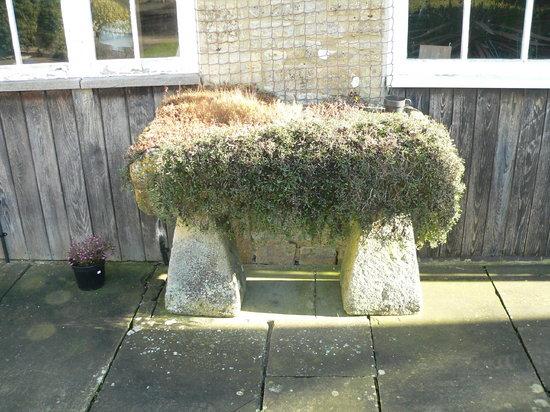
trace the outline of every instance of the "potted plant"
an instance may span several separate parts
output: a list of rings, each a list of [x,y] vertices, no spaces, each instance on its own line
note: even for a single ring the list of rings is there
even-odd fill
[[[112,245],[100,236],[93,235],[78,242],[71,244],[69,252],[68,260],[73,269],[78,287],[82,290],[95,290],[101,288],[105,281],[105,262],[112,249]]]

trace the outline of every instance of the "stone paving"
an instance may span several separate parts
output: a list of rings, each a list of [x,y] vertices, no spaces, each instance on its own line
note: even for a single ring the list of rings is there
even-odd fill
[[[85,293],[77,290],[70,267],[60,263],[0,263],[0,410],[119,411],[183,410],[210,411],[254,411],[260,409],[278,411],[438,411],[491,410],[550,411],[550,261],[506,263],[465,263],[437,262],[421,265],[425,309],[418,315],[399,317],[346,317],[339,296],[338,272],[332,267],[298,267],[248,266],[247,296],[240,317],[227,319],[196,318],[172,315],[165,310],[163,293],[166,268],[146,263],[109,263],[105,288]]]

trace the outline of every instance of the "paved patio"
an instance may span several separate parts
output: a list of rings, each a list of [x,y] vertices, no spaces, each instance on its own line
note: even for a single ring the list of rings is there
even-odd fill
[[[128,411],[149,410],[252,411],[262,408],[275,411],[322,410],[408,411],[487,410],[537,411],[550,409],[550,262],[503,264],[463,264],[437,263],[421,266],[426,309],[419,315],[404,317],[346,317],[341,307],[337,272],[332,268],[300,268],[250,267],[243,315],[234,319],[191,318],[171,315],[164,310],[163,299],[165,268],[149,264],[109,263],[106,287],[96,292],[80,292],[76,287],[70,267],[59,263],[22,263],[0,264],[0,410],[59,410]]]

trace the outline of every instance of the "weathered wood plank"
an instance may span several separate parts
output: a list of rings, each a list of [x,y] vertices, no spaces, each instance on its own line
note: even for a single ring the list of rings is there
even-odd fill
[[[453,112],[453,89],[431,89],[430,92],[429,109],[429,113],[432,118],[449,128],[452,124]]]
[[[126,103],[123,89],[103,89],[99,92],[103,121],[103,127],[106,146],[110,180],[122,260],[145,260],[145,258],[139,213],[132,192],[123,184],[122,173],[125,162],[124,156],[131,142]]]
[[[546,256],[550,256],[550,155],[550,99],[547,95],[546,111],[544,128],[541,143],[541,148],[538,162],[537,175],[535,183],[533,199],[530,216],[524,255],[532,257]]]
[[[407,89],[406,93],[406,97],[411,100],[411,105],[421,111],[425,114],[429,114],[430,108],[430,89],[424,88],[419,89]]]
[[[47,99],[60,172],[64,198],[67,214],[70,234],[73,241],[77,241],[93,233],[88,203],[80,150],[80,146],[72,97],[70,91],[50,91],[46,93]]]
[[[52,259],[47,233],[34,168],[33,158],[31,150],[24,112],[19,93],[1,93],[0,98],[0,117],[2,122],[17,200],[20,211],[21,221],[29,257],[35,259]]]
[[[452,122],[453,110],[453,89],[430,89],[429,112],[430,116],[435,120],[443,124],[448,128],[449,128]],[[429,248],[427,252],[429,257],[436,258],[441,255],[441,246],[436,248]]]
[[[501,95],[497,145],[493,165],[492,177],[482,252],[484,256],[497,256],[502,254],[507,217],[510,199],[517,144],[520,132],[522,107],[525,99],[525,92],[516,90],[502,90]]]
[[[468,191],[462,248],[462,256],[469,257],[482,255],[483,241],[489,196],[489,188],[491,183],[493,162],[498,134],[498,123],[500,96],[500,90],[479,90],[477,97],[471,166],[469,180]]]
[[[506,233],[503,253],[507,255],[522,256],[524,253],[533,196],[537,174],[537,168],[545,118],[546,108],[547,92],[543,90],[530,90],[526,95],[521,116],[521,127],[519,137],[509,206],[507,220]]]
[[[21,95],[27,124],[29,140],[33,158],[36,177],[50,248],[52,258],[58,260],[65,259],[70,243],[69,225],[64,203],[56,152],[46,98],[44,92],[26,92]]]
[[[141,132],[153,119],[155,115],[155,103],[152,88],[128,88],[126,91],[126,98],[128,111],[131,139],[133,143],[137,137]],[[156,217],[148,215],[139,210],[146,259],[150,261],[158,261],[162,259],[156,234]]]
[[[450,126],[450,134],[454,141],[458,149],[459,154],[464,160],[465,167],[464,182],[467,188],[468,186],[473,138],[475,113],[477,94],[477,90],[473,89],[455,89],[453,95],[453,107],[452,122]],[[464,228],[464,218],[467,195],[465,192],[461,201],[462,216],[448,236],[447,241],[440,249],[440,256],[445,257],[459,257],[461,253],[463,232]]]
[[[26,245],[17,202],[15,190],[12,178],[10,164],[3,132],[1,125],[0,127],[0,219],[4,232],[8,234],[5,239],[9,256],[13,259],[28,259],[27,249]],[[0,246],[0,257],[5,258],[3,252]]]
[[[81,158],[93,233],[103,236],[110,241],[113,246],[113,259],[121,260],[120,248],[119,244],[109,177],[107,158],[103,133],[101,108],[98,96],[88,89],[72,90],[77,128],[80,142]]]

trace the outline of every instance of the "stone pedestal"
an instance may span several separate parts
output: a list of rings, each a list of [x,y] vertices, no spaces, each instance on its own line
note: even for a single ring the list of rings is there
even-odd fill
[[[381,240],[379,234],[374,230],[370,233],[361,233],[359,228],[353,229],[345,248],[346,252],[343,258],[341,270],[341,290],[344,309],[350,315],[400,315],[413,314],[421,310],[422,296],[417,258],[412,225],[408,222],[404,221],[400,223],[403,235],[399,240]],[[382,233],[390,231],[388,227],[377,229]]]
[[[178,219],[174,235],[166,289],[166,306],[167,310],[174,313],[195,316],[229,317],[237,315],[240,311],[245,288],[245,275],[234,245],[227,236],[206,221],[195,225],[187,225]]]

